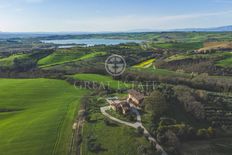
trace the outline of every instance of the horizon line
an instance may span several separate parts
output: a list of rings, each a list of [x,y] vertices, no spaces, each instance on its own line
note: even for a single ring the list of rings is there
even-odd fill
[[[130,30],[113,31],[0,31],[0,33],[36,33],[40,34],[51,33],[81,33],[86,34],[103,33],[131,33],[154,32],[181,32],[181,31],[185,32],[189,30],[189,32],[191,32],[198,31],[193,29],[201,29],[200,32],[201,32],[205,31],[202,29],[213,29],[225,27],[232,27],[232,23],[231,25],[224,25],[212,27],[191,27],[181,28],[163,29],[153,29],[145,28]],[[204,30],[208,32],[211,30]],[[217,31],[211,31],[214,32],[219,32]],[[225,32],[223,31],[218,31],[221,32]]]

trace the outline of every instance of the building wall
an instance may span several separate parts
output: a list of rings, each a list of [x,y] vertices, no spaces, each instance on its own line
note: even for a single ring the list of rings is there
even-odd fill
[[[129,100],[130,98],[135,104],[139,105],[141,103],[139,101],[129,94],[128,98],[129,96]]]

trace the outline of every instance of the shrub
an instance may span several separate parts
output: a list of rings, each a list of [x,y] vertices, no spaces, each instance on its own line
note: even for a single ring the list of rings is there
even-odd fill
[[[143,135],[144,133],[144,129],[143,128],[139,126],[136,131],[139,136]]]

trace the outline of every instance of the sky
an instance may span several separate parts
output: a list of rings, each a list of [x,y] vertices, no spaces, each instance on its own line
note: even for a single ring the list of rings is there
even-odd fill
[[[102,32],[109,31],[114,32],[123,31],[146,30],[162,30],[184,28],[193,28],[214,27],[228,25],[232,25],[232,0],[0,0],[0,31],[7,32]]]

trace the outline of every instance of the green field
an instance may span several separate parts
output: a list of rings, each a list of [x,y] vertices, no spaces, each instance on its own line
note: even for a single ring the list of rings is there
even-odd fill
[[[97,74],[77,74],[73,76],[76,79],[86,81],[90,81],[98,83],[105,86],[109,86],[110,88],[117,89],[121,89],[130,88],[131,84],[125,83],[121,81],[115,80],[110,76],[101,75]]]
[[[165,69],[159,69],[151,67],[147,68],[131,68],[131,70],[140,71],[142,74],[142,72],[151,73],[155,75],[163,77],[162,76],[166,77],[164,76],[168,77],[167,76],[177,77],[181,77],[190,78],[191,76],[191,75],[187,73],[177,72]]]
[[[64,81],[44,79],[28,79],[22,80],[14,79],[0,79],[0,145],[0,154],[7,155],[38,155],[67,154],[68,148],[70,144],[72,129],[71,129],[74,118],[77,111],[80,99],[88,91],[84,90],[80,90],[76,89]]]
[[[203,47],[203,43],[201,42],[175,42],[173,43],[152,43],[151,46],[153,47],[166,49],[170,49],[185,50],[193,50],[198,49],[202,47]]]
[[[12,67],[14,65],[14,61],[16,58],[19,59],[25,58],[28,56],[25,54],[19,54],[17,55],[13,55],[5,58],[1,58],[0,61],[0,66],[3,67]]]
[[[123,126],[116,126],[112,127],[110,126],[106,126],[103,121],[98,121],[98,123],[86,123],[83,130],[84,138],[84,140],[82,150],[82,154],[85,155],[94,155],[98,154],[105,155],[139,155],[137,150],[139,146],[143,145],[145,146],[149,146],[149,144],[147,140],[143,137],[138,137],[134,135],[135,129],[129,127]],[[92,152],[88,150],[87,145],[86,138],[91,135],[94,135],[97,140],[96,141],[100,143],[103,150],[102,152],[98,153]]]
[[[47,67],[58,65],[59,65],[72,62],[84,60],[93,58],[97,56],[101,56],[107,54],[104,52],[95,52],[87,54],[86,54],[79,52],[56,52],[38,61],[38,65],[42,68]]]
[[[230,53],[225,54],[225,59],[221,60],[216,63],[216,65],[221,67],[230,68],[232,67],[232,52],[228,52]]]

